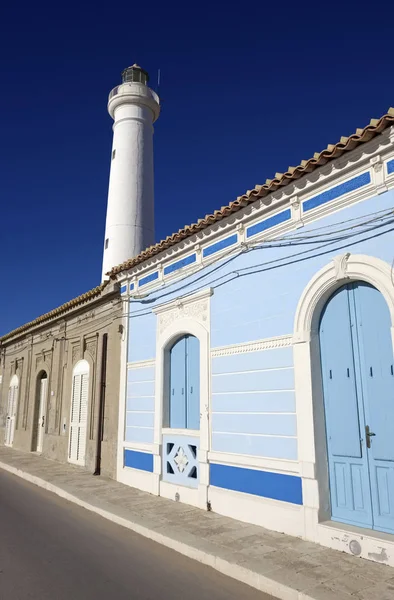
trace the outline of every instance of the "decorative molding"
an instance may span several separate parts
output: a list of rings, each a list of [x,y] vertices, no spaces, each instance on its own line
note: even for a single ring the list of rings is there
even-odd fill
[[[139,369],[144,368],[155,367],[156,363],[156,359],[148,359],[143,361],[133,362],[127,363],[127,368],[128,370],[133,369]]]
[[[386,192],[388,189],[385,183],[385,174],[384,163],[380,155],[378,155],[371,158],[370,163],[372,167],[372,173],[373,181],[375,185],[376,189],[376,193],[379,194]]]
[[[153,312],[158,315],[158,327],[160,335],[174,322],[183,318],[193,319],[206,326],[208,321],[209,313],[209,298],[212,294],[212,289],[210,288],[196,294],[179,299],[153,309]]]
[[[72,345],[72,364],[73,364],[79,360],[81,356],[80,345],[80,343],[77,343]]]
[[[278,336],[245,343],[218,347],[211,350],[211,357],[213,358],[246,353],[251,352],[255,352],[292,346],[293,342],[293,335],[284,335],[282,336]]]
[[[89,339],[85,341],[85,350],[89,353],[93,360],[94,361],[96,361],[97,349],[97,342],[96,338],[92,339]]]
[[[334,257],[333,260],[335,271],[335,277],[336,281],[344,280],[349,278],[347,273],[348,267],[348,261],[351,255],[350,252],[348,252],[341,255]]]
[[[79,324],[85,321],[87,321],[93,319],[95,315],[95,311],[93,310],[92,310],[80,315],[77,319],[77,323]]]

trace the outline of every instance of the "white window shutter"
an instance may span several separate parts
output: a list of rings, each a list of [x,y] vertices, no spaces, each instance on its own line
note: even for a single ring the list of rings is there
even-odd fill
[[[78,462],[83,463],[85,462],[86,443],[87,425],[88,403],[88,374],[82,374],[80,401],[79,420],[79,425],[78,448],[77,452],[78,458]]]
[[[88,401],[89,376],[87,372],[73,376],[73,386],[71,406],[70,432],[69,447],[69,461],[78,464],[84,464],[86,451],[87,427]]]

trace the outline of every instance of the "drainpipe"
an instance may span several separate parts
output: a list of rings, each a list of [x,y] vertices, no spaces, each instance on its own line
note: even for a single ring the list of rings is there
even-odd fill
[[[96,460],[95,472],[92,474],[96,476],[101,475],[101,455],[103,435],[104,425],[105,400],[106,382],[107,356],[108,333],[103,334],[102,343],[101,370],[100,388],[99,407],[97,435]]]

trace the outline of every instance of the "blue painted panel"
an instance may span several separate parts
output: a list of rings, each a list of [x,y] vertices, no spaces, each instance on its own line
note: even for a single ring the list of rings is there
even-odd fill
[[[293,391],[285,392],[273,392],[241,394],[212,394],[212,413],[225,412],[290,412],[295,412],[296,407],[295,400],[295,395]]]
[[[149,411],[154,412],[154,401],[155,401],[154,397],[147,397],[139,398],[137,397],[127,398],[126,409],[128,411],[134,410],[139,411]]]
[[[182,429],[186,427],[186,337],[183,337],[172,346],[170,353],[170,394],[169,423],[170,427]]]
[[[212,393],[223,392],[236,392],[253,391],[276,390],[292,390],[294,387],[294,376],[293,369],[283,369],[262,371],[248,372],[236,374],[213,375],[212,380]]]
[[[156,354],[156,325],[157,319],[155,314],[151,313],[140,316],[135,316],[132,312],[129,321],[128,362],[138,362],[144,360],[154,359]],[[131,304],[131,310],[136,310],[135,304]]]
[[[391,160],[387,162],[387,173],[389,174],[394,173],[394,160]]]
[[[130,291],[133,291],[134,289],[134,283],[130,283]]]
[[[194,488],[198,487],[199,479],[199,468],[198,459],[199,437],[167,434],[169,435],[163,435],[163,464],[162,476],[164,481],[168,481],[175,484]]]
[[[219,357],[212,358],[212,374],[239,372],[243,371],[260,370],[293,366],[293,351],[291,347],[274,349]]]
[[[147,453],[126,449],[124,451],[124,466],[150,472],[153,472],[153,455],[148,453]]]
[[[297,460],[297,439],[281,437],[237,434],[228,434],[212,433],[212,450],[215,451],[236,454],[293,460]]]
[[[324,399],[326,419],[328,457],[329,468],[332,518],[338,520],[367,527],[372,527],[372,511],[369,486],[369,476],[364,444],[360,440],[365,437],[363,431],[363,410],[361,393],[355,368],[354,337],[354,327],[355,321],[353,300],[349,294],[350,286],[345,286],[337,291],[330,299],[323,312],[320,325],[320,338]]]
[[[248,238],[254,235],[291,219],[291,213],[290,209],[288,209],[275,215],[262,221],[251,226],[246,229],[246,237]]]
[[[151,397],[155,395],[155,381],[148,381],[146,382],[128,382],[127,387],[127,397],[142,397],[146,396]]]
[[[120,288],[121,294],[128,292],[127,291],[127,285],[121,286],[121,290]]]
[[[307,211],[339,197],[345,194],[360,188],[370,183],[371,179],[370,173],[369,171],[362,174],[336,186],[303,202],[303,210]]]
[[[125,442],[130,442],[153,443],[154,434],[154,430],[155,429],[151,428],[126,427],[125,436]]]
[[[154,382],[155,378],[155,367],[146,367],[144,368],[132,369],[128,369],[127,378],[128,382]]]
[[[255,495],[300,505],[303,503],[302,496],[302,481],[300,477],[283,474],[236,467],[220,464],[210,464],[210,481],[211,485],[222,488]]]
[[[196,262],[196,255],[195,253],[193,254],[169,265],[164,268],[164,275],[167,275],[184,267],[188,265],[192,264]]]
[[[238,239],[237,234],[233,234],[235,235],[230,236],[203,249],[203,256],[206,257],[235,244],[236,244]]]
[[[158,271],[156,271],[138,280],[138,286],[141,287],[149,283],[158,279]]]
[[[154,428],[154,412],[138,412],[134,410],[126,413],[126,427],[143,427]]]
[[[219,414],[217,413],[212,415],[212,431],[217,432],[241,433],[292,436],[296,436],[297,433],[296,420],[296,415],[258,414],[244,414],[240,413],[234,414]]]
[[[196,430],[200,429],[200,347],[199,340],[193,336],[187,336],[186,341],[186,349],[187,355],[186,359],[187,371],[186,375],[187,379],[186,387],[187,389],[186,402],[187,400],[186,426],[187,428]]]
[[[373,512],[373,528],[383,531],[394,532],[394,453],[393,434],[394,412],[394,366],[390,314],[386,301],[380,292],[371,286],[363,283],[353,285],[357,320],[358,344],[360,355],[360,372],[363,390],[366,423],[375,435],[371,440],[371,447],[367,450],[370,472]]]

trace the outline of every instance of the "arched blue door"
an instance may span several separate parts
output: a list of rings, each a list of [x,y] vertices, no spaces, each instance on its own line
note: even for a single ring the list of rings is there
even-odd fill
[[[199,430],[200,426],[200,393],[199,393],[200,381],[199,340],[190,334],[179,339],[172,347],[170,351],[170,391],[169,414],[169,424],[171,428]]]
[[[326,426],[332,517],[335,520],[383,531],[394,532],[394,390],[393,349],[391,334],[391,320],[387,304],[379,291],[368,284],[357,282],[342,287],[331,297],[323,312],[319,329]]]

